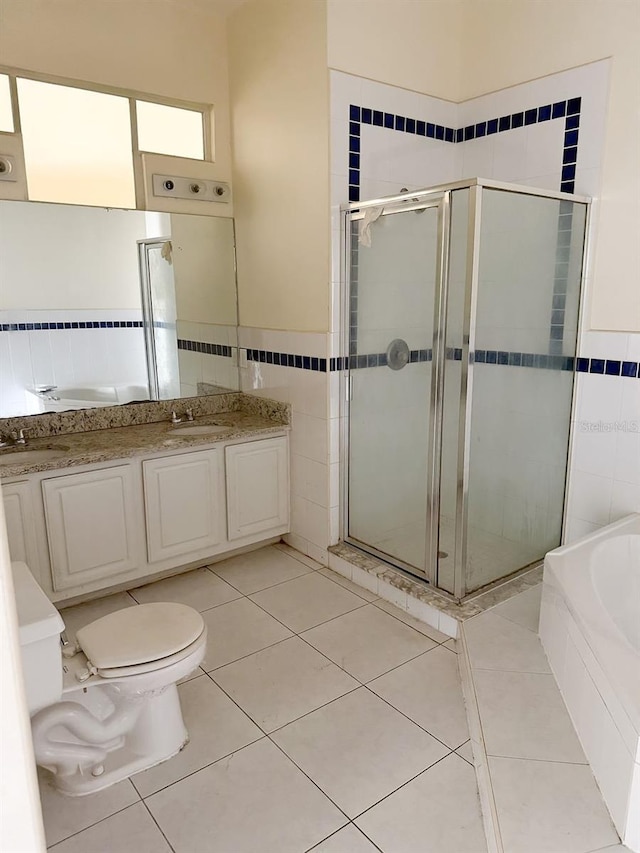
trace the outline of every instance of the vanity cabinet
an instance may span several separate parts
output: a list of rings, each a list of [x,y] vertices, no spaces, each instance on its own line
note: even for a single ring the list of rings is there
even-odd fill
[[[276,538],[289,530],[289,491],[288,436],[280,435],[246,441],[221,442],[203,447],[176,450],[77,468],[35,473],[1,483],[12,559],[25,561],[52,600],[59,602],[113,588],[123,589],[140,582],[204,564],[227,553]]]
[[[42,489],[51,562],[53,587],[56,591],[69,589],[93,581],[117,579],[121,575],[131,573],[140,566],[140,514],[135,494],[133,471],[129,465],[115,467],[43,480]]]
[[[285,437],[229,446],[225,449],[227,506],[227,534],[230,542],[286,525],[289,517],[288,447]]]
[[[217,449],[203,451],[186,453],[170,457],[143,461],[143,470],[148,556],[149,564],[204,549],[213,549],[224,539],[224,500],[221,452]]]
[[[28,479],[3,485],[2,491],[8,538],[9,551],[11,560],[24,562],[31,567],[33,572],[37,573],[39,569],[39,557],[37,545],[35,516],[31,488]]]

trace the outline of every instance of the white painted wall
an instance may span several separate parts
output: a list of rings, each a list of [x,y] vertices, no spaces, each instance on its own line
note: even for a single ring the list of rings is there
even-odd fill
[[[136,240],[145,238],[145,214],[141,212],[63,205],[0,201],[0,310],[92,310],[119,309],[140,310],[140,289]]]

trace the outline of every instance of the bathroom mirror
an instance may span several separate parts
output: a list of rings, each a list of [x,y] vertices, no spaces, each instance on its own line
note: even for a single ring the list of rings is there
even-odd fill
[[[136,400],[161,399],[238,390],[237,347],[237,303],[233,220],[227,218],[17,201],[0,201],[0,417],[112,405]]]

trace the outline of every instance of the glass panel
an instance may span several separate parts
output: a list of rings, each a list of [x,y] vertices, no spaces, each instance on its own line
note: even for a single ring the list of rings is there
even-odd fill
[[[143,309],[150,382],[154,399],[168,399],[180,397],[179,367],[176,329],[177,315],[172,253],[172,242],[168,241],[140,244],[143,277],[146,281],[147,293],[143,292]]]
[[[115,207],[136,208],[129,105],[127,98],[19,78],[17,82],[29,199]]]
[[[508,192],[483,190],[469,466],[469,490],[467,547],[467,593],[540,559],[560,542],[573,380],[573,358],[576,352],[577,323],[586,211],[586,205]]]
[[[360,244],[356,235],[352,241],[350,342],[352,393],[350,412],[349,509],[348,536],[422,572],[426,570],[427,470],[429,441],[434,302],[438,231],[438,208],[385,214],[370,225],[371,247]],[[391,365],[401,366],[403,348],[409,362],[395,370]],[[398,361],[393,360],[390,346],[394,340]]]
[[[9,80],[8,75],[0,74],[0,131],[7,132],[14,132],[14,127]]]
[[[143,151],[204,160],[204,145],[203,116],[201,112],[145,101],[136,101],[138,133],[138,148]]]

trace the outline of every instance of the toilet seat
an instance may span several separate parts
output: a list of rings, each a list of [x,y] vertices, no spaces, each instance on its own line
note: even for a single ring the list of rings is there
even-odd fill
[[[198,648],[204,631],[204,622],[200,613],[190,607],[175,603],[151,603],[123,609],[107,615],[78,630],[76,636],[77,643],[91,664],[92,671],[106,678],[137,674],[154,670],[182,660]]]

